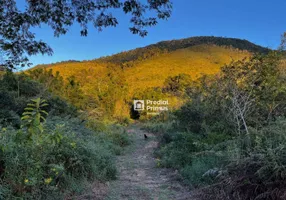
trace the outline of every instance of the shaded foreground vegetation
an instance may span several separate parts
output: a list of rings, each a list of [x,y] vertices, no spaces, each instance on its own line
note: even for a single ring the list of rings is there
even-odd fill
[[[123,147],[130,143],[124,128],[118,125],[103,125],[99,126],[89,122],[79,113],[76,107],[68,103],[54,94],[50,93],[45,86],[31,79],[23,74],[17,75],[7,71],[6,73],[1,75],[0,84],[0,164],[0,199],[57,199],[72,198],[85,191],[88,185],[95,181],[104,181],[111,180],[116,178],[117,170],[114,161],[114,156],[120,154]]]
[[[248,60],[233,62],[223,67],[219,74],[204,76],[185,87],[184,91],[188,99],[186,104],[175,112],[163,113],[144,125],[146,129],[156,132],[161,142],[160,148],[154,153],[158,158],[158,166],[169,167],[178,169],[187,184],[197,189],[197,196],[203,199],[257,199],[286,199],[285,186],[285,172],[286,114],[286,82],[285,65],[278,53],[273,52],[265,56],[257,55]]]

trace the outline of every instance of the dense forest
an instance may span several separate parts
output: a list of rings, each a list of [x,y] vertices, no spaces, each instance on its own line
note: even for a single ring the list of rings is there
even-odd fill
[[[286,84],[285,63],[283,52],[272,51],[243,40],[211,37],[196,37],[183,40],[169,41],[91,61],[78,62],[74,60],[47,65],[41,65],[25,71],[14,73],[9,70],[1,71],[0,86],[1,164],[0,173],[1,177],[0,198],[9,199],[17,198],[32,199],[53,199],[74,198],[78,195],[84,193],[93,181],[107,181],[116,179],[117,173],[114,156],[122,154],[124,148],[132,142],[126,131],[126,126],[135,121],[140,121],[144,129],[156,134],[159,146],[154,154],[158,167],[177,169],[186,184],[195,191],[196,196],[202,199],[283,199],[285,178],[284,161],[286,102]],[[169,99],[170,109],[154,117],[148,116],[145,111],[133,112],[133,99],[145,99],[154,100]]]
[[[167,79],[172,75],[187,74],[193,79],[199,78],[202,74],[213,74],[219,72],[221,66],[234,60],[238,60],[251,56],[255,50],[257,53],[270,51],[267,49],[256,45],[247,41],[237,39],[210,37],[195,37],[182,40],[178,40],[159,43],[155,45],[120,53],[112,56],[89,61],[78,62],[74,61],[57,63],[49,65],[41,65],[24,72],[27,76],[44,84],[52,92],[60,96],[81,110],[87,110],[89,118],[94,120],[101,119],[123,121],[127,121],[130,116],[130,107],[133,99],[146,96],[151,91],[157,88],[162,88]],[[173,94],[168,94],[164,91],[164,97],[170,100],[171,104],[171,108],[177,108],[183,103],[183,99]],[[156,94],[153,99],[157,98]]]

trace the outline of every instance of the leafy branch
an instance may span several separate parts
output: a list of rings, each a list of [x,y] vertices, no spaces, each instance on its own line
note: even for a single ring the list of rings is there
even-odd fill
[[[22,128],[26,128],[29,134],[29,138],[34,134],[39,134],[43,132],[43,123],[41,123],[42,121],[45,122],[46,120],[46,118],[45,118],[48,114],[43,108],[47,106],[46,100],[42,100],[41,98],[30,100],[33,102],[26,105],[28,106],[26,107],[22,117],[21,119],[23,124],[22,123]]]

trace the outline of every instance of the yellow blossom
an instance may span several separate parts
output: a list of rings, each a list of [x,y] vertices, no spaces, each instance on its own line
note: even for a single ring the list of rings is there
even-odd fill
[[[52,178],[50,177],[46,179],[45,178],[45,183],[48,184],[50,184],[52,180]]]

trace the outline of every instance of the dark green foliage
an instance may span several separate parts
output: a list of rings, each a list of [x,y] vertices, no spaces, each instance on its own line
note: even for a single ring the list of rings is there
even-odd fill
[[[251,52],[262,53],[268,53],[270,50],[254,44],[246,40],[244,40],[233,38],[216,37],[212,36],[202,36],[198,37],[193,37],[185,39],[180,40],[176,40],[160,42],[154,45],[155,46],[161,49],[168,49],[169,51],[173,51],[177,49],[186,48],[197,45],[204,44],[212,44],[220,46],[232,46],[235,48],[242,50],[247,50]]]
[[[20,124],[20,117],[24,111],[24,109],[29,102],[31,98],[35,98],[40,96],[46,98],[48,105],[45,109],[45,111],[50,112],[51,115],[59,115],[64,116],[68,115],[73,116],[77,115],[77,109],[73,106],[57,96],[51,94],[43,85],[36,81],[30,79],[30,77],[24,74],[14,74],[11,72],[7,71],[0,80],[0,123],[4,126],[12,125],[19,128]],[[50,79],[56,87],[60,84],[52,79]]]
[[[2,77],[1,85],[0,86],[3,91],[3,89],[10,90],[15,90],[16,92],[17,88],[17,84],[18,86],[16,78],[12,72],[7,70]]]
[[[191,103],[184,105],[181,109],[176,112],[176,116],[177,116],[179,122],[179,126],[184,128],[185,131],[196,133],[201,133],[203,128],[204,117],[205,117],[203,112],[201,111],[204,109],[201,105],[192,103]]]
[[[123,127],[119,125],[113,125],[109,127],[105,133],[110,140],[116,145],[122,147],[124,147],[130,144],[130,140],[127,133]]]
[[[285,162],[285,118],[281,118],[264,127],[260,130],[251,130],[250,142],[248,137],[243,140],[248,140],[252,147],[252,148],[247,151],[248,155],[243,157],[236,153],[242,150],[240,146],[236,146],[242,142],[236,141],[229,144],[229,149],[232,149],[229,153],[231,157],[230,162],[226,167],[227,173],[223,173],[219,178],[219,183],[212,185],[206,189],[202,189],[200,193],[200,198],[205,200],[210,199],[258,199],[268,200],[269,199],[284,199],[285,193],[285,173],[286,175],[285,167],[286,163]]]
[[[68,103],[59,97],[57,96],[53,96],[46,102],[48,103],[47,110],[48,112],[49,110],[50,115],[57,116],[64,116],[68,115],[71,116],[75,116],[77,115],[77,111],[76,107],[71,104]]]
[[[161,150],[162,157],[162,161],[163,165],[167,167],[180,168],[192,162],[192,152],[196,152],[200,149],[199,148],[194,142],[194,140],[192,134],[180,133],[173,133],[172,137],[171,142],[167,143]]]
[[[129,51],[120,53],[110,56],[102,57],[98,59],[94,60],[96,61],[103,62],[108,62],[118,64],[120,64],[123,69],[125,68],[132,67],[137,63],[154,57],[159,56],[163,54],[169,52],[166,50],[162,50],[156,47],[150,47],[149,46],[142,48],[138,48],[134,50]]]
[[[281,56],[274,51],[266,55],[255,55],[248,60],[233,62],[223,67],[220,74],[213,76],[204,76],[198,80],[191,83],[186,90],[190,100],[175,113],[175,117],[158,123],[157,118],[146,128],[156,131],[161,140],[161,148],[156,151],[160,165],[179,169],[186,182],[194,186],[204,186],[199,193],[199,197],[203,199],[212,199],[216,200],[231,199],[285,199],[285,165],[285,142],[286,88],[285,75],[281,69]]]
[[[28,134],[29,140],[35,134],[40,134],[44,131],[42,123],[43,121],[44,123],[48,114],[44,109],[48,104],[47,105],[46,101],[39,98],[36,99],[31,99],[32,103],[27,104],[27,108],[26,106],[25,111],[22,115],[22,119],[21,117],[22,123],[22,128],[26,129],[26,131]]]
[[[8,110],[12,108],[15,103],[15,102],[11,95],[10,96],[8,91],[1,91],[0,94],[0,104],[1,108],[4,108]]]
[[[15,130],[11,128],[2,128],[0,132],[0,160],[2,168],[0,168],[1,190],[0,194],[2,199],[13,199],[17,198],[32,199],[62,199],[73,194],[84,192],[87,183],[96,180],[104,181],[114,179],[116,175],[116,169],[114,163],[114,149],[117,148],[115,144],[122,146],[127,144],[128,139],[121,139],[117,136],[113,138],[102,133],[96,133],[88,129],[76,118],[70,119],[66,118],[54,117],[48,118],[46,123],[38,123],[36,111],[33,111],[38,107],[33,107],[33,110],[27,109],[36,115],[28,115],[31,123],[35,126],[35,130],[41,130],[40,134],[35,132],[31,133],[30,129]],[[28,120],[28,117],[22,120]],[[37,123],[33,123],[36,119]]]
[[[5,127],[10,125],[15,127],[19,128],[21,123],[20,122],[20,116],[16,113],[13,111],[5,109],[1,109],[0,112],[0,124],[1,124]]]
[[[96,122],[92,121],[88,121],[86,125],[88,127],[93,130],[97,132],[97,136],[99,137],[101,141],[108,145],[112,152],[116,154],[116,155],[120,155],[122,152],[124,147],[130,144],[131,141],[125,129],[122,125],[106,124],[104,122],[100,121]]]
[[[216,181],[216,177],[221,173],[222,173],[221,169],[217,167],[223,166],[223,165],[225,161],[223,157],[212,153],[210,153],[205,155],[193,157],[192,159],[192,163],[185,166],[181,168],[180,172],[183,177],[184,177],[184,181],[188,184],[194,187],[204,186],[204,185],[213,183]]]

